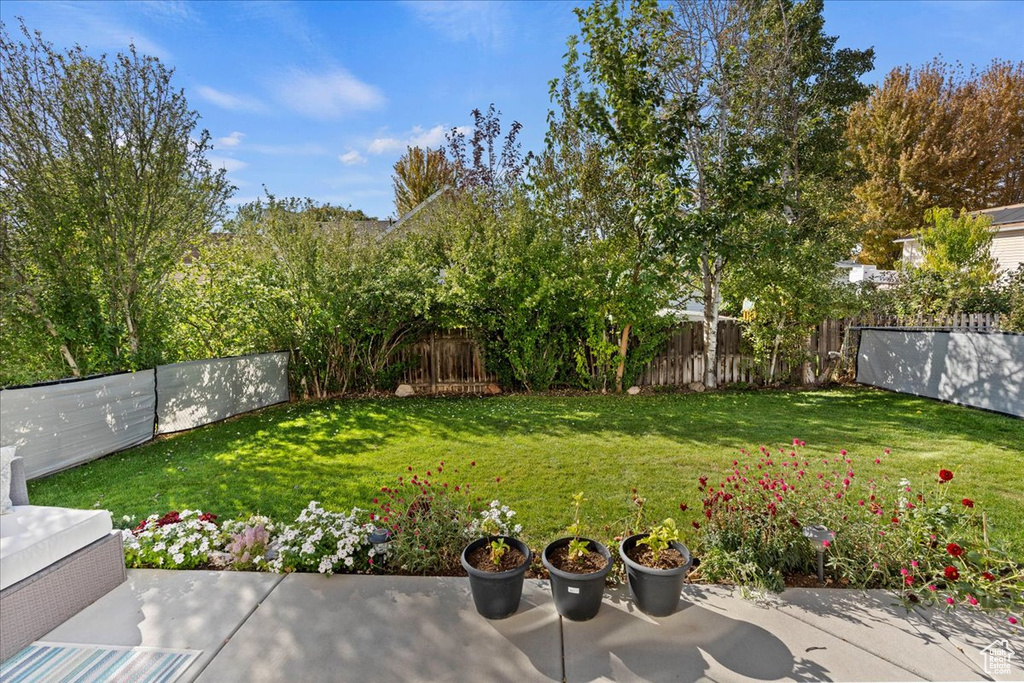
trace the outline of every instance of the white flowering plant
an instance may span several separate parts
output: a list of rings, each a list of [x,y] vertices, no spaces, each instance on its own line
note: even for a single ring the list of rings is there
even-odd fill
[[[327,511],[316,501],[311,501],[307,508],[303,510],[293,524],[285,526],[274,541],[276,555],[267,565],[270,570],[277,572],[318,572],[324,574],[365,571],[372,565],[375,557],[385,553],[386,549],[373,546],[368,539],[374,527],[361,521],[361,510],[354,508],[349,514]]]
[[[471,521],[468,530],[470,536],[500,536],[517,537],[522,531],[522,525],[514,522],[516,512],[506,505],[502,505],[499,500],[492,500],[488,507],[482,510],[477,517]]]
[[[214,520],[217,516],[197,510],[170,511],[164,515],[151,515],[132,530],[122,530],[125,549],[125,558],[127,566],[134,568],[192,569],[209,563],[211,551],[216,550],[221,532]]]

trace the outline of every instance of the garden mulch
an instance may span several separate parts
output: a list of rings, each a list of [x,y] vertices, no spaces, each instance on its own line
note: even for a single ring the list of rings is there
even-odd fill
[[[40,640],[70,643],[186,648],[204,651],[181,681],[465,681],[711,680],[715,681],[824,680],[1021,680],[1024,672],[1019,653],[1006,674],[985,674],[982,648],[1004,637],[1016,652],[1024,653],[1023,635],[998,618],[963,609],[951,614],[929,609],[904,610],[893,595],[882,591],[795,588],[759,601],[743,600],[738,589],[692,584],[683,588],[679,612],[667,618],[651,618],[637,611],[625,586],[607,590],[600,613],[591,621],[579,623],[559,619],[546,581],[527,579],[519,612],[506,620],[487,621],[475,613],[467,578],[443,577],[278,575],[236,572],[129,570],[128,581]]]

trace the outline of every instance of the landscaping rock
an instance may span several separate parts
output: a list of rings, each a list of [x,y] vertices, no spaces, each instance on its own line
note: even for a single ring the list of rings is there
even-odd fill
[[[640,387],[636,386],[632,386],[627,389],[627,394],[633,396],[637,395],[641,393]]]
[[[688,385],[689,390],[699,393],[704,392],[706,388],[702,382],[693,382]]]
[[[214,551],[209,554],[211,568],[218,569],[226,569],[230,567],[232,563],[232,555],[229,553],[221,551]]]
[[[495,383],[491,383],[486,386],[483,393],[487,395],[499,395],[502,393],[501,389],[499,385]]]
[[[395,392],[395,396],[400,397],[409,397],[415,395],[415,391],[412,386],[406,384],[402,384],[397,387]]]

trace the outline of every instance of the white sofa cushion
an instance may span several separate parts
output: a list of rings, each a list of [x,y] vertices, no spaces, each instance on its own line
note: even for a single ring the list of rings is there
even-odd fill
[[[108,534],[113,529],[110,513],[105,510],[86,510],[28,505],[13,507],[14,512],[0,517],[0,589],[4,589],[58,561]]]

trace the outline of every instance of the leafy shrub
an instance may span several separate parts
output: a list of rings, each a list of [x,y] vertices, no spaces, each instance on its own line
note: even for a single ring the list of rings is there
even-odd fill
[[[210,553],[216,549],[220,531],[215,523],[215,515],[195,510],[170,511],[164,515],[151,515],[140,523],[134,530],[122,530],[124,543],[126,565],[133,568],[145,567],[171,569],[190,569],[207,564],[210,559]]]
[[[285,526],[276,540],[276,556],[268,565],[273,572],[318,572],[324,574],[364,571],[370,567],[375,556],[384,552],[371,544],[368,539],[373,527],[359,520],[360,509],[355,508],[348,515],[324,510],[317,501],[311,501],[307,508],[303,510],[293,524]]]

